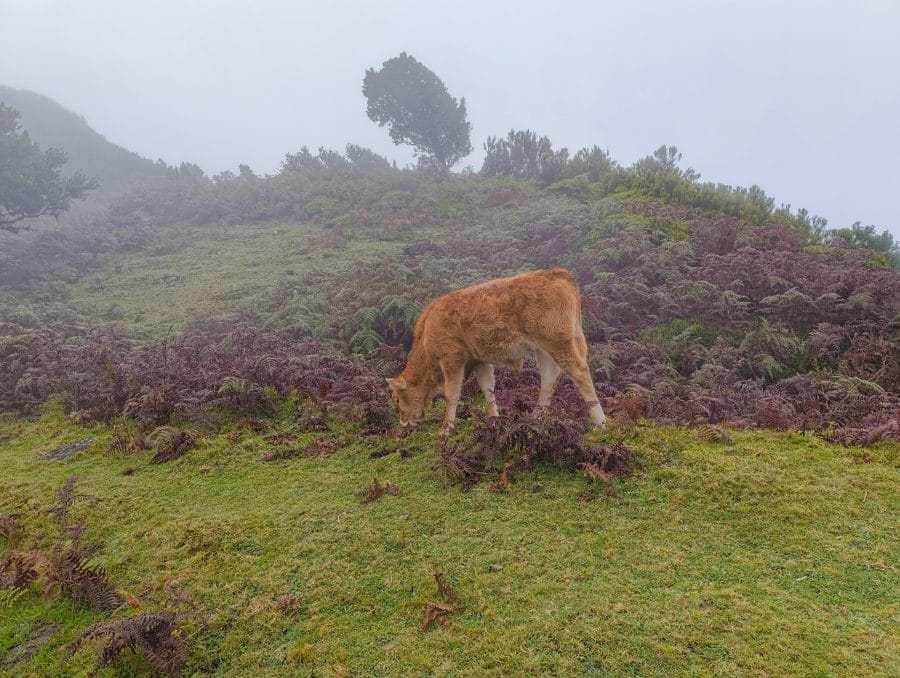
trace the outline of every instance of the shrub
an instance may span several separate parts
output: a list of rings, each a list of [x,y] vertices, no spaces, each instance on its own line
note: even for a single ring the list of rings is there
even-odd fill
[[[501,472],[507,475],[511,469],[531,468],[536,462],[552,463],[558,467],[581,470],[597,480],[607,481],[616,476],[626,473],[632,463],[630,450],[621,446],[587,445],[582,441],[586,426],[583,418],[576,419],[548,410],[532,413],[519,409],[510,409],[498,417],[490,418],[477,412],[474,416],[471,434],[454,443],[443,442],[439,447],[435,465],[468,488],[486,474]]]

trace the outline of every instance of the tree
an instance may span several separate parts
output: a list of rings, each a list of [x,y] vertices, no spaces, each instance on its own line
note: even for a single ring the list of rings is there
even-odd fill
[[[46,215],[57,217],[69,209],[72,200],[84,199],[88,191],[98,187],[97,180],[86,176],[78,170],[70,177],[63,176],[61,169],[68,159],[66,153],[60,149],[52,148],[43,151],[18,124],[19,112],[0,102],[0,230],[15,232],[28,228],[18,222]]]
[[[590,148],[581,148],[569,161],[569,173],[574,176],[585,174],[590,181],[598,181],[613,170],[618,165],[610,156],[609,151],[595,145]]]
[[[504,175],[527,180],[539,180],[545,184],[582,175],[589,181],[597,181],[617,167],[607,151],[596,145],[590,148],[583,148],[571,157],[567,148],[554,149],[548,136],[539,136],[531,129],[509,131],[506,138],[488,137],[484,145],[485,158],[481,171],[484,176]]]
[[[660,173],[670,173],[689,182],[696,182],[701,176],[691,168],[683,170],[678,166],[683,156],[674,145],[668,146],[662,145],[651,154],[635,162],[632,169],[639,175],[644,175]]]
[[[831,230],[831,235],[833,239],[846,242],[852,245],[866,248],[885,255],[890,266],[896,270],[900,270],[900,243],[896,242],[891,233],[885,230],[879,235],[874,225],[862,225],[861,221],[856,221],[850,227]]]
[[[527,180],[540,178],[547,164],[552,162],[554,153],[550,139],[546,136],[538,137],[534,131],[528,129],[518,131],[510,130],[506,138],[488,137],[484,145],[486,154],[481,173],[488,176],[499,174]]]
[[[367,100],[367,113],[369,118],[381,126],[389,125],[389,134],[395,144],[407,143],[413,146],[421,164],[434,164],[440,171],[446,171],[473,150],[470,141],[471,124],[467,121],[465,99],[458,101],[451,96],[443,82],[430,70],[413,57],[403,52],[399,56],[385,61],[380,70],[368,69],[364,77],[362,91]]]
[[[204,183],[209,181],[203,169],[194,163],[185,162],[181,162],[179,166],[171,166],[167,168],[167,178],[174,181],[183,181],[187,183]]]
[[[593,171],[591,163],[596,161],[599,156],[611,167],[611,161],[606,153],[594,146],[595,150],[581,149],[574,158],[570,158],[568,149],[564,147],[554,151],[551,140],[546,136],[539,137],[533,130],[509,130],[506,138],[489,137],[484,145],[486,154],[481,173],[487,176],[500,174],[527,180],[540,180],[544,185],[580,174],[600,174],[602,170]]]
[[[370,149],[359,145],[349,144],[346,147],[345,154],[349,161],[358,169],[369,171],[376,171],[391,170],[391,163],[384,157],[377,154]]]

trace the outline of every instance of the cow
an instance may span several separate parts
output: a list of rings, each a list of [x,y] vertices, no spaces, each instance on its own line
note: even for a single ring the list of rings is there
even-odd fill
[[[445,294],[429,303],[416,321],[408,362],[398,376],[387,379],[392,399],[399,409],[401,426],[409,427],[419,422],[435,397],[443,391],[447,404],[440,435],[445,438],[453,428],[463,381],[473,372],[485,397],[488,417],[498,416],[498,409],[494,392],[494,365],[505,366],[519,372],[527,354],[534,353],[541,378],[538,407],[548,406],[562,371],[572,379],[589,409],[589,417],[595,426],[604,427],[605,415],[597,396],[587,363],[587,346],[581,324],[581,300],[576,281],[570,272],[556,267],[493,280]]]

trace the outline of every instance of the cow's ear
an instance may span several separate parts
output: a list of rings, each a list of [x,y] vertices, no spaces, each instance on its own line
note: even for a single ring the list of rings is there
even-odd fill
[[[403,376],[393,378],[387,378],[386,380],[388,384],[392,389],[397,390],[404,390],[408,387]]]

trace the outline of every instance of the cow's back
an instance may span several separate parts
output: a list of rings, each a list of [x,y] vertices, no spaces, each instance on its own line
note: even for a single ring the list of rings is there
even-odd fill
[[[443,354],[462,351],[474,358],[494,362],[517,361],[527,346],[569,341],[575,333],[580,333],[580,297],[574,277],[565,269],[549,269],[498,279],[452,292],[435,300],[425,309],[416,325],[413,341],[427,347],[429,353]]]

